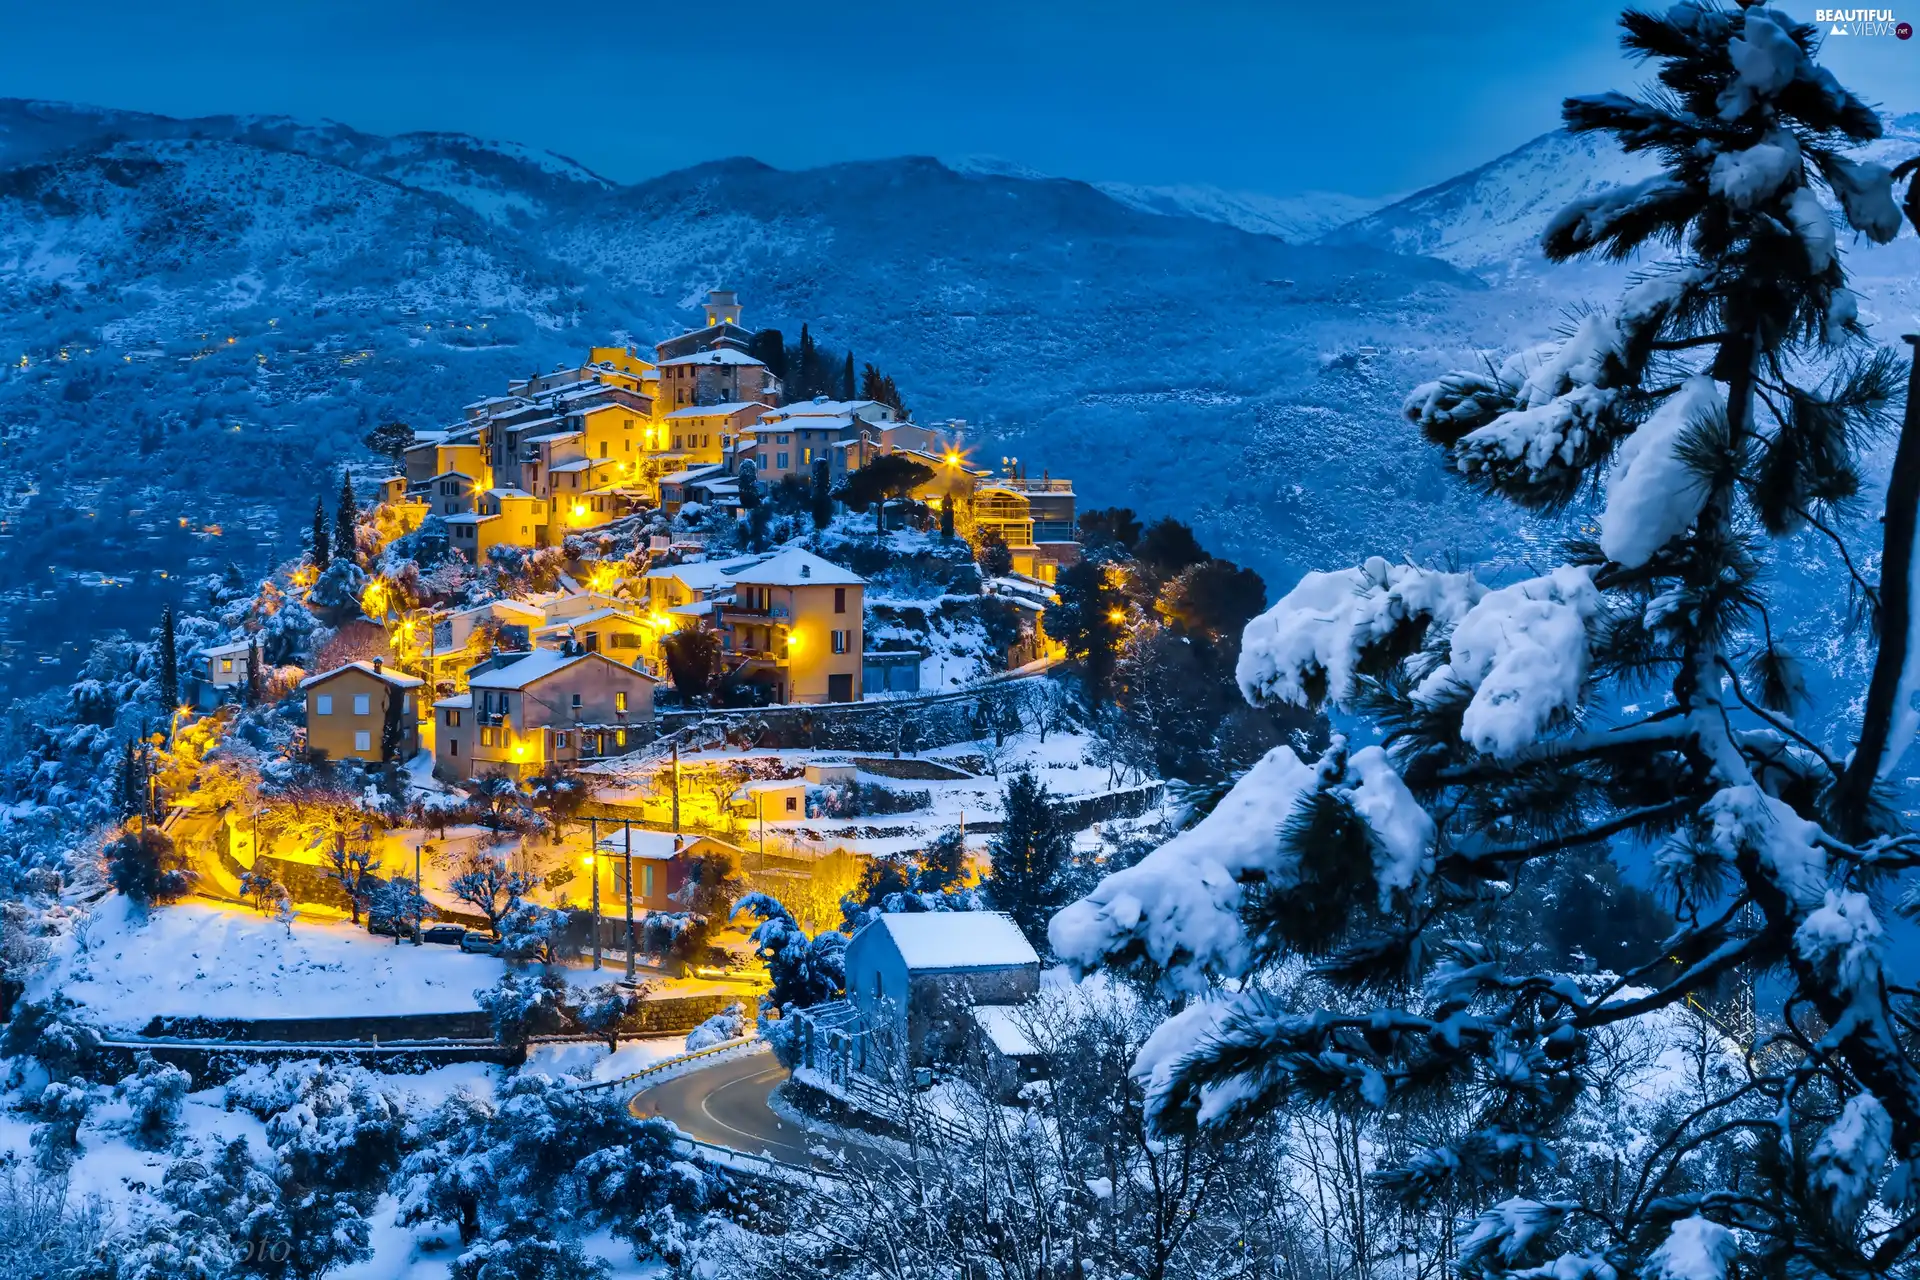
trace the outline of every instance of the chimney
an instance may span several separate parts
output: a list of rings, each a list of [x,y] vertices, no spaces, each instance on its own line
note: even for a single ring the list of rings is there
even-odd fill
[[[799,575],[802,578],[810,578],[810,566],[804,564],[800,566]]]
[[[382,673],[383,659],[377,656],[372,659],[372,667],[374,674],[378,675]]]

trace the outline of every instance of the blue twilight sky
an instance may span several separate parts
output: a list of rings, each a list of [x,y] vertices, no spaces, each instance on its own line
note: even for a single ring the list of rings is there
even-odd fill
[[[1407,191],[1449,177],[1554,126],[1561,95],[1636,85],[1641,73],[1617,56],[1610,0],[1548,0],[1503,4],[1398,0],[1184,0],[982,0],[917,2],[724,0],[710,5],[635,3],[581,7],[482,0],[95,0],[85,5],[11,5],[0,47],[0,92],[183,115],[247,112],[333,118],[367,131],[456,130],[558,150],[617,180],[633,180],[712,158],[748,154],[785,168],[900,154],[993,155],[1062,176],[1159,184],[1192,183],[1283,194],[1321,188],[1368,196]],[[1920,106],[1920,42],[1864,37],[1831,41],[1826,60],[1858,92],[1900,110]]]

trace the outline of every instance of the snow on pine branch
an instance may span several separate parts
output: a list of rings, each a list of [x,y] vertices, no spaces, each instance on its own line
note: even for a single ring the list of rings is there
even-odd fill
[[[1462,722],[1462,739],[1476,749],[1505,759],[1528,747],[1579,704],[1587,668],[1588,644],[1587,624],[1600,609],[1601,598],[1586,567],[1562,566],[1550,574],[1486,593],[1454,627],[1449,638],[1449,660],[1429,674],[1414,693],[1416,700],[1432,703],[1458,684],[1474,690]]]
[[[1370,835],[1373,878],[1382,912],[1422,883],[1432,867],[1436,827],[1378,745],[1348,753],[1345,741],[1336,734],[1317,765],[1308,766],[1288,747],[1277,747],[1252,768],[1208,816],[1134,865],[1104,877],[1088,895],[1064,908],[1049,924],[1049,941],[1059,959],[1084,969],[1145,956],[1157,965],[1171,988],[1193,991],[1205,989],[1211,976],[1240,977],[1254,970],[1258,957],[1241,915],[1249,884],[1280,894],[1297,888],[1302,880],[1301,850],[1277,833],[1316,792],[1332,798],[1364,823]]]
[[[1324,699],[1340,706],[1353,696],[1355,678],[1370,650],[1389,648],[1429,622],[1449,624],[1463,616],[1485,591],[1470,575],[1437,571],[1388,561],[1376,555],[1356,569],[1308,573],[1284,598],[1246,625],[1235,677],[1249,701],[1275,700],[1308,707]]]
[[[1275,833],[1319,780],[1314,768],[1302,762],[1292,749],[1281,745],[1256,764],[1201,822],[1182,832],[1135,865],[1104,877],[1088,895],[1064,908],[1049,924],[1049,942],[1060,960],[1088,969],[1141,953],[1160,965],[1175,988],[1203,991],[1210,973],[1237,975],[1247,972],[1253,961],[1251,942],[1239,916],[1247,882],[1259,879],[1276,888],[1291,884],[1295,868]]]
[[[1737,1241],[1730,1230],[1703,1217],[1691,1216],[1674,1222],[1665,1241],[1651,1253],[1646,1274],[1652,1280],[1725,1280],[1730,1265],[1738,1254]]]
[[[1621,446],[1608,477],[1606,504],[1600,519],[1600,544],[1608,558],[1631,569],[1645,565],[1658,550],[1680,535],[1697,519],[1708,495],[1705,484],[1682,457],[1680,446],[1691,428],[1725,408],[1713,379],[1699,375],[1688,380]]]

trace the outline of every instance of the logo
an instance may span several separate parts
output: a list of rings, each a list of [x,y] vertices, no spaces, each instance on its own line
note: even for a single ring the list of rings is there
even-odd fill
[[[1826,34],[1831,37],[1846,36],[1893,36],[1904,41],[1912,36],[1912,25],[1906,21],[1896,22],[1892,9],[1816,9],[1814,22],[1827,28]]]

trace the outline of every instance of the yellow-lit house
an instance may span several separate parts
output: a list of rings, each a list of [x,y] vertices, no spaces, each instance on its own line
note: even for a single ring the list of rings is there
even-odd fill
[[[399,700],[400,740],[395,760],[407,760],[419,749],[418,721],[414,692],[422,687],[423,680],[387,669],[377,657],[370,663],[357,661],[305,679],[300,686],[305,696],[307,719],[307,749],[321,758],[383,762],[382,743],[390,703]]]
[[[792,548],[734,572],[732,600],[718,603],[717,614],[728,666],[749,682],[767,684],[777,702],[810,703],[859,701],[863,696],[862,681],[864,578],[802,549]]]
[[[499,654],[469,670],[467,693],[435,703],[435,772],[450,779],[499,774],[519,778],[541,773],[552,766],[628,751],[652,731],[654,676],[601,654],[559,649],[537,649],[531,652]]]
[[[658,658],[656,641],[661,633],[644,619],[614,605],[551,621],[533,632],[533,642],[541,648],[562,648],[574,643],[591,653],[603,653],[626,665],[649,668]]]

